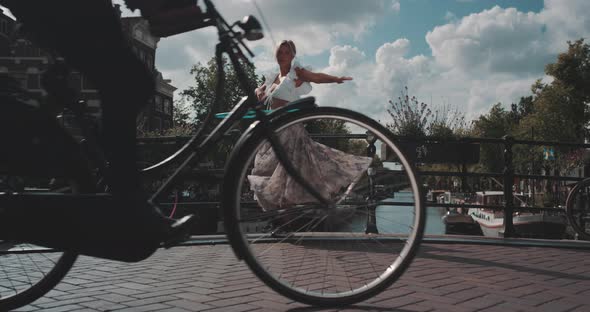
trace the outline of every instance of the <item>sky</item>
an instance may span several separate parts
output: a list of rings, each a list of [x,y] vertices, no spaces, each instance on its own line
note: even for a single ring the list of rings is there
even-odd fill
[[[268,23],[265,39],[247,43],[257,55],[252,59],[260,75],[277,70],[273,54],[275,44],[272,40],[292,39],[297,47],[297,56],[302,64],[311,66],[313,71],[337,75],[352,76],[355,80],[341,84],[314,85],[311,95],[315,96],[319,105],[343,107],[359,111],[385,123],[392,119],[387,112],[388,101],[396,99],[406,85],[413,96],[435,108],[445,105],[457,108],[470,120],[488,112],[492,105],[501,102],[506,107],[520,98],[531,94],[530,87],[536,79],[552,80],[544,75],[545,65],[556,60],[558,54],[567,50],[567,42],[588,37],[590,33],[590,1],[585,0],[299,0],[216,0],[215,5],[229,23],[251,14]],[[204,64],[212,57],[217,37],[214,29],[210,28],[161,39],[157,47],[156,66],[180,91],[191,85],[192,79],[189,73],[191,66],[199,62]],[[125,10],[124,16],[138,14]]]

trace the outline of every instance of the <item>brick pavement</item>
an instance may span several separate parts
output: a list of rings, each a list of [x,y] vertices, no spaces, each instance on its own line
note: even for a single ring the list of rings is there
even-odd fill
[[[407,272],[393,285],[380,295],[357,305],[339,309],[318,309],[294,302],[275,293],[256,278],[243,263],[237,261],[227,244],[179,247],[160,251],[147,260],[134,264],[121,263],[85,257],[80,258],[68,276],[49,294],[18,311],[244,311],[483,311],[590,311],[590,250],[546,247],[505,246],[471,244],[425,243]]]

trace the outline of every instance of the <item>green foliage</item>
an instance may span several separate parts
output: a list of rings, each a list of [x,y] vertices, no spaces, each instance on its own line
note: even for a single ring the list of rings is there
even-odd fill
[[[323,119],[319,120],[314,120],[306,123],[305,126],[306,131],[311,134],[324,135],[350,134],[351,132],[347,126],[345,121],[341,120],[327,119],[328,120]],[[317,138],[316,141],[323,144],[342,151],[348,152],[351,147],[351,140],[343,138]]]
[[[209,108],[213,103],[215,95],[215,87],[217,79],[217,72],[216,59],[214,56],[205,66],[200,63],[193,66],[190,72],[194,76],[195,84],[180,93],[183,101],[189,103],[195,114],[194,121],[202,121],[209,110]],[[228,111],[235,106],[242,97],[246,95],[241,86],[234,68],[229,61],[224,58],[223,63],[224,70],[226,74],[223,96],[221,103],[220,111]],[[261,83],[261,79],[255,74],[255,67],[243,65],[250,84],[254,88]]]
[[[523,117],[520,127],[523,132],[534,127],[537,139],[553,141],[583,142],[588,135],[587,126],[590,115],[587,106],[590,100],[590,53],[590,47],[581,39],[574,42],[568,42],[569,47],[567,52],[561,53],[558,57],[557,62],[546,65],[546,74],[555,77],[551,84],[543,84],[539,79],[532,87],[532,107],[529,114]]]
[[[581,39],[574,42],[568,42],[568,51],[559,54],[556,62],[546,66],[545,70],[546,74],[555,77],[551,83],[545,84],[538,80],[531,87],[533,94],[522,106],[525,113],[520,116],[518,127],[515,133],[516,137],[548,141],[583,143],[588,136],[588,123],[590,119],[590,113],[588,106],[590,99],[590,46]],[[548,171],[552,166],[567,170],[581,164],[583,155],[578,148],[563,147],[555,148],[556,161],[542,159],[542,147],[529,148],[528,154],[533,156],[527,156],[529,165],[515,158],[515,163],[523,167],[529,167],[534,163],[533,171],[538,172],[542,165]]]
[[[392,118],[392,122],[385,125],[394,133],[394,134],[404,136],[420,138],[426,136],[429,129],[428,128],[432,116],[432,112],[424,102],[420,103],[415,96],[409,97],[408,87],[405,87],[397,101],[387,101],[391,104],[391,109],[386,109]]]
[[[444,137],[454,137],[464,132],[467,127],[464,113],[460,112],[458,108],[453,108],[449,105],[437,108],[433,110],[424,102],[419,102],[415,96],[410,97],[407,86],[396,101],[389,101],[391,108],[387,110],[393,121],[385,125],[396,135],[419,138],[427,136]]]
[[[588,123],[590,115],[588,108],[590,97],[590,47],[581,39],[574,42],[568,42],[569,47],[567,51],[559,55],[556,62],[546,66],[546,74],[555,77],[551,83],[545,84],[539,79],[531,87],[532,95],[522,97],[518,103],[512,103],[510,111],[504,110],[499,103],[493,106],[488,114],[480,117],[474,123],[474,133],[480,137],[499,138],[505,135],[510,135],[518,139],[583,143],[588,136]],[[548,170],[552,167],[570,168],[580,163],[581,153],[576,149],[564,147],[560,148],[555,148],[557,160],[543,160],[542,146],[529,146],[515,145],[513,149],[513,162],[516,170],[523,172],[539,173],[541,168]],[[495,147],[490,146],[482,146],[481,156],[484,167],[489,170],[499,172],[503,167],[503,147],[499,145]]]
[[[433,118],[429,127],[428,126],[430,136],[445,138],[451,138],[461,136],[467,129],[467,124],[465,118],[465,114],[456,107],[452,107],[449,105],[445,105],[434,110]]]
[[[173,113],[173,125],[176,127],[185,127],[190,124],[191,124],[191,108],[184,102],[178,100],[174,102]]]
[[[511,109],[510,116],[513,121],[518,124],[523,118],[533,113],[534,109],[533,96],[528,96],[526,97],[521,97],[518,104],[514,103],[511,104]],[[538,80],[537,83],[541,83]]]
[[[546,74],[555,77],[554,84],[559,84],[569,88],[570,93],[574,101],[578,101],[586,103],[590,102],[590,88],[587,87],[590,85],[590,46],[584,43],[584,39],[580,39],[572,43],[568,40],[568,51],[559,55],[556,63],[548,64],[545,70]]]
[[[473,130],[473,134],[478,137],[487,138],[500,138],[511,133],[513,125],[512,119],[509,112],[504,109],[501,103],[493,105],[488,114],[480,116],[477,120],[474,121]],[[482,144],[480,154],[480,163],[482,163],[485,169],[492,172],[502,172],[504,165],[503,146],[496,144]]]

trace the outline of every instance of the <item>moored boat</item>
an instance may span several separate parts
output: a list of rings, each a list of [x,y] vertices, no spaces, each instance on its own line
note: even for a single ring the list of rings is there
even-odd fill
[[[518,211],[513,213],[513,223],[515,232],[519,237],[538,238],[560,238],[564,235],[566,224],[564,216],[558,212],[550,212],[546,211],[538,212],[520,212]],[[470,208],[467,213],[480,225],[483,236],[494,237],[503,237],[504,227],[504,211],[481,208]],[[505,205],[504,192],[500,191],[487,191],[485,192],[477,192],[473,204],[482,205]],[[525,207],[523,200],[515,200],[515,205]]]

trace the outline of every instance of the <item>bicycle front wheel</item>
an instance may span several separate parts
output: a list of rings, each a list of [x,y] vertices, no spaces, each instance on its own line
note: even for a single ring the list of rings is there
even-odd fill
[[[319,203],[285,172],[283,167],[279,164],[262,131],[253,131],[232,157],[226,169],[228,174],[224,182],[224,201],[226,231],[234,249],[260,279],[280,294],[307,304],[327,306],[350,304],[364,300],[384,290],[401,276],[416,254],[424,230],[425,216],[422,192],[411,164],[391,138],[389,131],[377,122],[359,113],[337,108],[324,107],[297,111],[278,117],[271,122],[271,130],[275,132],[288,157],[303,178],[331,202],[327,205]]]
[[[585,179],[577,184],[570,192],[566,200],[566,215],[570,225],[575,233],[580,239],[590,240],[590,179]]]

